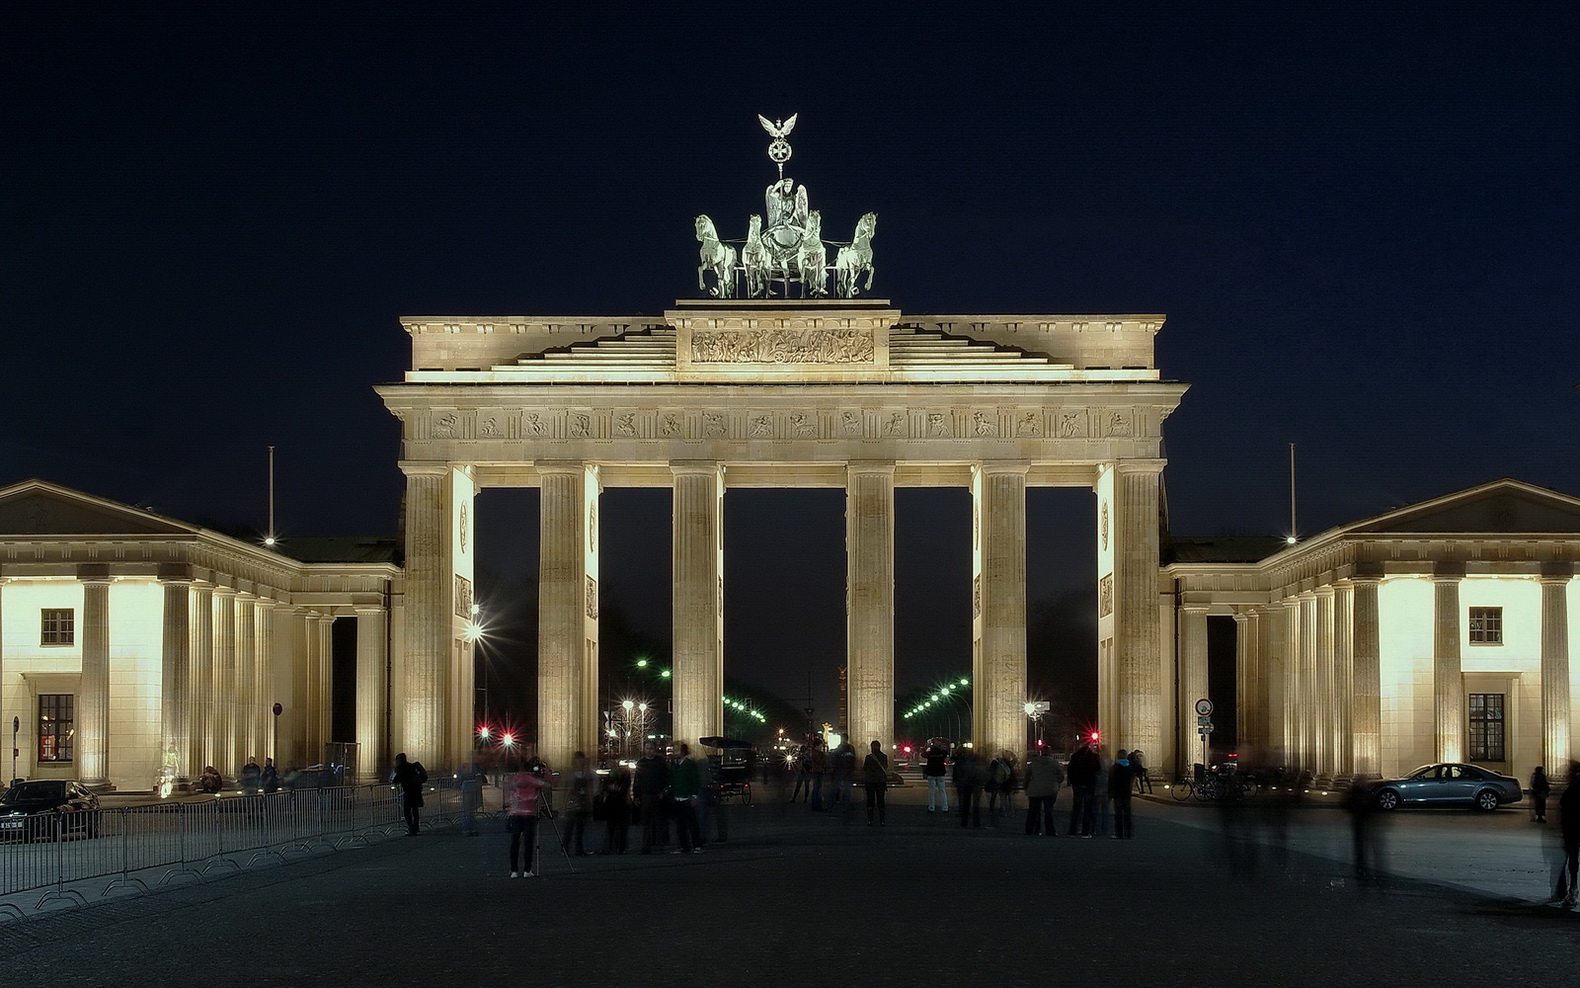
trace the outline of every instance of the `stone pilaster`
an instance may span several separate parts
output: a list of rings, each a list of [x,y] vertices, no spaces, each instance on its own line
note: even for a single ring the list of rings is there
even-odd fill
[[[236,621],[237,591],[232,588],[216,587],[214,591],[214,668],[215,672],[214,733],[214,763],[224,777],[239,776],[236,733],[237,713],[237,681],[236,672],[237,650],[237,626]]]
[[[1315,756],[1315,770],[1319,775],[1331,777],[1337,770],[1337,741],[1334,731],[1334,711],[1338,705],[1334,690],[1334,589],[1330,586],[1322,586],[1315,590],[1315,680],[1313,701],[1310,705],[1312,715]]]
[[[1568,615],[1568,591],[1573,572],[1572,564],[1545,564],[1541,576],[1541,710],[1543,737],[1543,763],[1549,773],[1561,773],[1573,755],[1571,732],[1571,693]]]
[[[1303,768],[1300,728],[1302,628],[1300,599],[1296,596],[1285,599],[1285,647],[1286,655],[1283,703],[1285,766],[1293,770]]]
[[[1258,645],[1256,612],[1237,612],[1233,615],[1236,631],[1236,729],[1237,745],[1242,749],[1259,750],[1261,746],[1256,721],[1258,707],[1257,703]]]
[[[847,549],[847,679],[849,695],[849,738],[859,752],[873,740],[880,740],[887,751],[894,739],[894,462],[854,461],[847,465],[846,545]]]
[[[1451,566],[1439,566],[1433,576],[1434,593],[1433,678],[1437,761],[1463,762],[1466,752],[1466,700],[1464,694],[1461,658],[1460,584],[1464,571]]]
[[[1354,590],[1351,644],[1352,680],[1353,770],[1356,775],[1371,778],[1379,777],[1382,771],[1381,744],[1380,632],[1379,625],[1378,594],[1380,576],[1358,574],[1353,578]]]
[[[568,767],[574,750],[595,751],[600,720],[597,708],[598,686],[598,580],[595,521],[599,484],[596,467],[579,463],[540,463],[540,522],[538,746],[542,756],[553,767]]]
[[[407,476],[405,553],[404,634],[400,734],[391,745],[413,758],[433,762],[442,751],[447,734],[448,677],[453,641],[453,577],[450,558],[451,532],[447,490],[450,470],[446,465],[401,464]]]
[[[200,775],[204,768],[216,762],[215,728],[214,611],[214,587],[210,584],[195,581],[192,588],[191,671],[192,696],[191,705],[191,765],[194,777]]]
[[[109,593],[111,582],[103,566],[86,566],[78,573],[84,590],[81,665],[75,727],[75,754],[81,781],[88,786],[105,786],[109,780],[110,722],[110,610]]]
[[[723,467],[717,463],[688,461],[670,463],[673,479],[673,657],[674,737],[694,745],[699,737],[722,732],[723,575],[722,514],[724,487]]]
[[[1159,478],[1164,460],[1122,461],[1114,466],[1114,558],[1115,638],[1120,719],[1117,738],[1111,738],[1111,748],[1141,749],[1149,753],[1165,751],[1163,728],[1166,707],[1160,655],[1158,582],[1159,554]]]
[[[388,692],[387,675],[387,635],[385,610],[379,606],[360,606],[356,608],[357,632],[356,701],[356,739],[358,743],[358,759],[357,774],[360,781],[373,783],[382,775],[383,767],[393,759],[385,747],[385,709]]]
[[[1334,744],[1334,771],[1336,775],[1349,776],[1355,774],[1352,709],[1354,700],[1352,664],[1353,612],[1354,586],[1351,581],[1341,580],[1334,583],[1332,638],[1333,672],[1331,727]]]
[[[178,777],[188,778],[192,746],[191,712],[191,646],[192,596],[191,583],[188,579],[161,578],[164,600],[161,646],[161,730],[165,761],[173,760]]]
[[[1207,606],[1183,605],[1179,609],[1179,629],[1181,660],[1179,673],[1180,681],[1177,717],[1179,751],[1185,754],[1184,762],[1189,763],[1203,759],[1203,740],[1197,731],[1197,715],[1195,705],[1198,699],[1210,699],[1208,689]]]
[[[973,470],[975,592],[972,739],[977,749],[990,757],[1004,748],[1024,756],[1026,732],[1026,598],[1025,519],[1026,464],[996,463],[976,466]]]

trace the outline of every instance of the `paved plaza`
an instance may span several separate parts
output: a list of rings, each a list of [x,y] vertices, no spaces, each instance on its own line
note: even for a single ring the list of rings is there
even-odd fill
[[[1415,984],[1470,977],[1482,983],[1546,983],[1571,975],[1580,945],[1580,916],[1540,903],[1548,881],[1541,837],[1517,807],[1488,817],[1445,811],[1398,815],[1387,837],[1390,875],[1383,889],[1360,886],[1349,877],[1347,821],[1337,809],[1313,808],[1294,814],[1282,845],[1266,826],[1238,831],[1264,845],[1232,875],[1219,815],[1204,805],[1137,802],[1137,840],[1025,838],[1018,817],[998,828],[961,830],[955,817],[927,813],[913,789],[897,792],[887,828],[867,827],[859,810],[849,818],[763,803],[733,812],[729,842],[690,856],[632,854],[578,858],[574,874],[546,828],[541,878],[507,878],[504,834],[495,828],[474,839],[443,830],[122,900],[0,924],[0,944],[11,984],[235,985],[684,984],[739,980],[770,984],[924,984],[979,977],[997,985],[1049,981],[1101,984]]]

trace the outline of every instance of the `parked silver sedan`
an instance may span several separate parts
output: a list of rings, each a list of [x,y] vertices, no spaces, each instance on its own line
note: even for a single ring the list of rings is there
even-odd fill
[[[1519,781],[1475,765],[1459,763],[1436,763],[1417,768],[1405,777],[1376,783],[1373,789],[1373,798],[1377,807],[1383,810],[1392,810],[1407,805],[1430,806],[1466,806],[1490,812],[1505,804],[1521,801],[1523,794]]]

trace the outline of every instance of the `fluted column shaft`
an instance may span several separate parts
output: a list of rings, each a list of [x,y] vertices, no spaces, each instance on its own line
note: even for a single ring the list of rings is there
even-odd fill
[[[276,601],[259,599],[254,605],[254,647],[255,665],[253,670],[255,703],[253,735],[261,766],[265,757],[279,758],[273,727],[272,705],[276,702],[284,703],[287,698],[276,695],[274,671],[275,654],[273,641]]]
[[[1336,740],[1333,729],[1333,712],[1335,708],[1333,647],[1334,639],[1334,592],[1332,587],[1324,586],[1315,591],[1315,622],[1314,637],[1315,681],[1313,701],[1310,705],[1313,724],[1312,729],[1315,759],[1315,769],[1319,775],[1330,776],[1336,772]]]
[[[1254,613],[1237,612],[1233,615],[1236,632],[1236,736],[1238,746],[1242,748],[1259,748],[1256,725],[1257,709],[1257,656],[1256,617]]]
[[[1333,673],[1332,704],[1330,715],[1331,732],[1334,739],[1334,773],[1347,776],[1354,774],[1354,756],[1352,706],[1354,701],[1352,663],[1353,609],[1353,584],[1348,581],[1340,581],[1334,584],[1332,638]]]
[[[1178,750],[1186,756],[1181,760],[1188,764],[1199,759],[1205,760],[1203,753],[1203,737],[1199,735],[1195,703],[1201,699],[1209,699],[1207,632],[1208,609],[1204,606],[1185,605],[1180,607],[1180,639],[1181,657],[1179,703],[1177,714],[1178,736]]]
[[[162,580],[164,607],[161,648],[161,731],[165,762],[173,761],[176,774],[180,777],[189,777],[191,750],[191,635],[192,595],[190,582],[185,580]]]
[[[1166,710],[1160,656],[1158,580],[1159,554],[1159,477],[1163,461],[1121,462],[1115,466],[1114,491],[1115,637],[1120,721],[1114,745],[1128,749],[1139,748],[1149,753],[1165,751],[1163,725]]]
[[[894,736],[894,463],[853,462],[847,466],[846,544],[847,548],[847,677],[849,701],[848,735],[859,752],[872,740],[880,740],[887,750]]]
[[[600,720],[596,707],[597,695],[598,602],[595,519],[598,488],[596,467],[578,463],[540,463],[539,692],[539,749],[551,766],[569,766],[573,750],[595,751]]]
[[[1549,773],[1560,772],[1572,757],[1572,742],[1570,730],[1571,692],[1568,615],[1568,590],[1572,575],[1549,565],[1541,578],[1541,708],[1544,764]]]
[[[237,593],[232,588],[216,588],[214,592],[214,668],[215,672],[214,733],[214,763],[225,777],[239,775],[240,765],[237,760],[235,735],[237,687],[236,678],[236,613]]]
[[[1301,680],[1302,630],[1300,599],[1296,596],[1288,599],[1285,611],[1285,642],[1286,652],[1285,687],[1283,700],[1285,765],[1293,769],[1303,768],[1304,764],[1301,743],[1301,725],[1300,706],[1302,701]]]
[[[433,761],[443,749],[447,733],[448,676],[453,638],[453,577],[450,558],[451,531],[447,490],[449,467],[402,464],[407,476],[404,617],[400,733],[392,746],[414,758]]]
[[[1024,756],[1026,744],[1026,597],[1025,520],[1026,464],[997,463],[980,465],[973,470],[974,517],[976,521],[974,562],[977,605],[974,626],[972,739],[978,750],[992,755],[1006,748]]]
[[[191,707],[191,760],[193,772],[198,775],[217,760],[215,748],[215,730],[214,609],[214,587],[204,583],[194,583],[192,590],[191,667],[192,698]]]
[[[357,623],[356,712],[356,739],[358,743],[358,777],[364,781],[376,781],[393,756],[385,748],[384,712],[387,694],[387,638],[385,610],[381,607],[360,607],[356,609]]]
[[[1461,651],[1459,575],[1440,572],[1433,577],[1434,591],[1433,679],[1436,734],[1436,757],[1438,761],[1457,762],[1465,759],[1466,706],[1463,690]]]
[[[110,581],[106,578],[84,578],[82,582],[84,592],[81,673],[79,683],[75,730],[75,752],[81,779],[86,785],[105,785],[109,778],[110,705],[110,612],[109,599]]]
[[[1352,720],[1354,774],[1375,779],[1381,772],[1381,720],[1380,641],[1378,598],[1379,578],[1372,576],[1358,576],[1353,579],[1354,589],[1351,656],[1352,668]]]
[[[722,518],[724,479],[722,466],[712,463],[672,463],[673,485],[673,685],[675,738],[694,745],[699,737],[722,732],[723,575]]]

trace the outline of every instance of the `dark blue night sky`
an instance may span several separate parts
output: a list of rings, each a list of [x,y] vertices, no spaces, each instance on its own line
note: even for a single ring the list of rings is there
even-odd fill
[[[620,3],[597,5],[247,5],[12,5],[0,17],[1,336],[7,369],[0,484],[36,476],[216,527],[263,529],[265,446],[279,447],[279,526],[293,533],[394,533],[401,489],[397,428],[370,386],[399,378],[408,354],[398,314],[653,313],[694,292],[694,214],[743,226],[772,174],[755,114],[800,116],[789,173],[807,186],[833,237],[865,210],[878,211],[876,294],[908,312],[1164,312],[1158,365],[1193,388],[1165,427],[1171,524],[1176,533],[1281,533],[1287,526],[1286,443],[1299,443],[1302,534],[1505,475],[1577,494],[1575,309],[1580,33],[1572,5],[1172,5],[931,5],[798,5],[696,9]],[[731,670],[786,692],[810,672],[824,696],[843,649],[843,503],[838,491],[731,494],[728,645]],[[969,664],[965,492],[901,493],[900,686]],[[668,504],[662,492],[611,492],[604,515],[609,598],[655,636],[668,637]],[[1061,595],[1090,594],[1090,494],[1057,490],[1033,496],[1033,613],[1052,613]],[[535,494],[491,491],[479,510],[501,572],[534,568]],[[1033,680],[1067,660],[1038,655]]]

